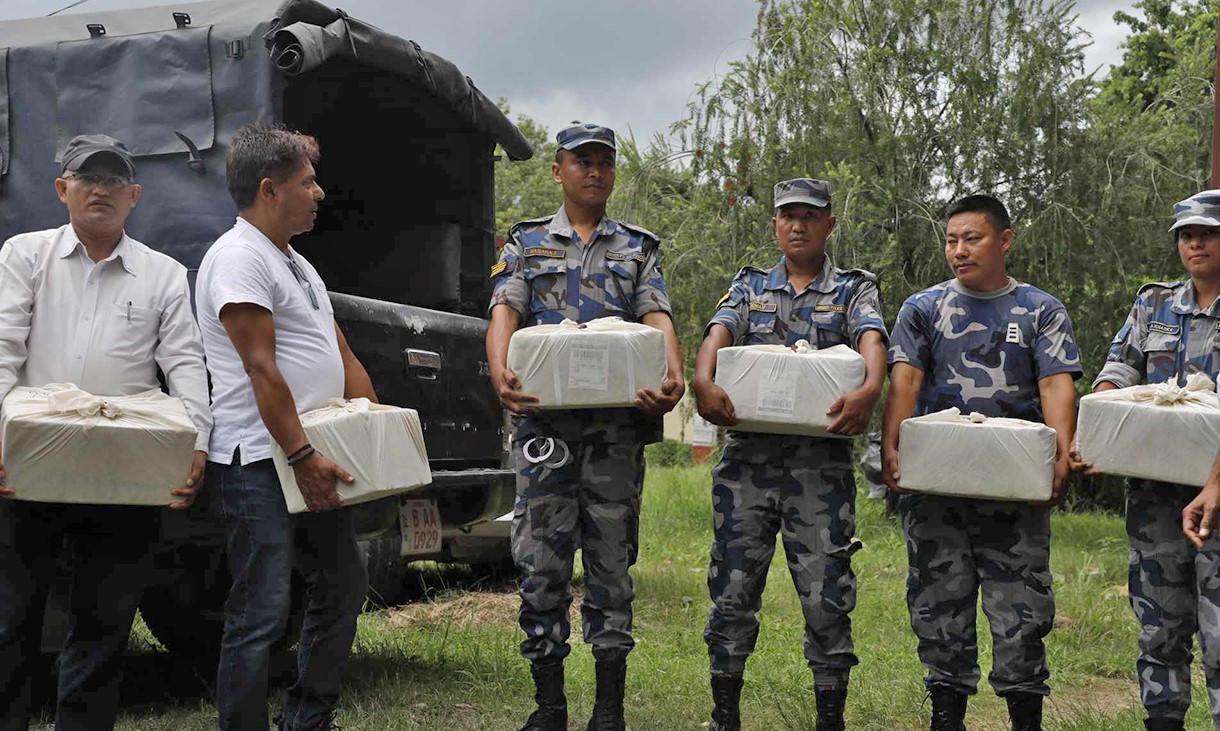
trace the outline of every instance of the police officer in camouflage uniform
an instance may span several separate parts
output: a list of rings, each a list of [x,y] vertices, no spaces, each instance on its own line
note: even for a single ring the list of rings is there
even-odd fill
[[[1200,487],[1131,479],[1127,499],[1127,528],[1130,544],[1129,596],[1141,628],[1137,666],[1142,700],[1148,715],[1145,725],[1151,731],[1180,731],[1191,702],[1191,663],[1194,634],[1199,635],[1207,687],[1216,728],[1220,730],[1220,544],[1214,536],[1203,535],[1194,546],[1183,534],[1178,520]],[[1171,228],[1181,260],[1191,278],[1173,282],[1152,282],[1140,288],[1129,316],[1113,340],[1106,363],[1094,382],[1094,391],[1167,382],[1183,385],[1187,376],[1200,371],[1215,381],[1220,377],[1220,229],[1220,189],[1202,192],[1175,205],[1176,220]],[[1097,472],[1087,463],[1079,464],[1089,474]]]
[[[1068,314],[1057,298],[1007,276],[1005,258],[1014,240],[1008,214],[998,199],[980,195],[958,200],[947,210],[946,257],[956,277],[909,297],[898,314],[890,346],[891,382],[883,426],[883,470],[888,486],[895,491],[900,474],[899,426],[903,419],[955,407],[963,412],[1044,422],[1056,430],[1058,443],[1053,500],[1059,500],[1070,465],[1069,457],[1075,419],[1074,382],[1081,374],[1078,351]],[[1006,700],[1014,731],[1041,730],[1042,700],[1050,692],[1043,639],[1053,626],[1054,606],[1049,565],[1050,507],[1042,505],[911,494],[902,496],[899,506],[909,555],[908,605],[931,700],[933,731],[963,731],[967,697],[976,691],[978,681],[976,611],[980,588],[993,639],[993,669],[988,680]]]
[[[515,224],[491,274],[494,284],[487,347],[492,382],[504,407],[513,412],[513,453],[517,474],[517,493],[512,532],[513,557],[522,572],[520,624],[526,635],[520,650],[530,660],[538,707],[521,731],[562,731],[568,727],[562,661],[568,654],[570,586],[575,550],[582,549],[586,593],[582,602],[584,637],[596,660],[597,698],[588,730],[617,731],[624,729],[623,702],[627,655],[631,651],[633,583],[628,570],[636,561],[644,445],[661,439],[661,416],[675,407],[684,392],[683,366],[658,257],[659,241],[651,232],[606,217],[606,203],[614,185],[616,141],[612,130],[593,124],[578,124],[560,132],[553,177],[563,188],[564,204],[554,215]],[[669,371],[661,390],[641,389],[634,408],[532,412],[536,396],[520,393],[520,381],[505,365],[510,336],[519,327],[615,316],[664,331]]]
[[[849,558],[861,544],[854,540],[856,490],[850,440],[729,431],[721,463],[713,471],[714,534],[708,578],[712,604],[704,635],[709,649],[713,698],[712,731],[737,731],[740,727],[738,707],[745,665],[760,632],[757,617],[778,533],[782,535],[788,566],[802,605],[805,621],[804,652],[813,673],[818,719],[816,731],[841,731],[850,668],[856,665],[849,614],[856,604],[856,585]],[[829,182],[801,177],[776,184],[774,226],[784,256],[770,271],[747,266],[739,272],[706,330],[693,384],[700,414],[711,423],[731,427],[736,421],[730,397],[713,381],[718,350],[731,345],[794,345],[802,339],[821,350],[846,343],[866,358],[866,383],[837,401],[830,411],[838,414],[827,432],[846,437],[864,432],[884,383],[886,330],[881,316],[876,276],[866,271],[837,269],[825,253],[826,241],[834,226]]]

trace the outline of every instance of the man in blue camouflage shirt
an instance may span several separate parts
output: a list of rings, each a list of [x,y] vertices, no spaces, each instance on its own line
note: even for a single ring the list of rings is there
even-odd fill
[[[553,177],[563,188],[564,204],[554,215],[515,224],[491,274],[494,284],[486,346],[492,382],[503,406],[513,412],[513,453],[517,474],[517,499],[514,512],[512,544],[514,558],[522,572],[520,624],[526,635],[520,650],[531,663],[538,707],[521,731],[565,731],[568,713],[563,687],[563,660],[568,653],[570,588],[575,550],[582,549],[586,593],[582,602],[585,642],[592,646],[596,663],[597,695],[589,731],[624,731],[623,701],[627,655],[631,651],[633,583],[628,571],[636,561],[644,445],[661,439],[661,416],[674,408],[685,391],[682,359],[658,258],[659,240],[647,230],[607,218],[606,204],[615,183],[616,142],[613,130],[593,124],[578,124],[560,132]],[[533,395],[521,393],[519,378],[505,365],[511,334],[520,327],[616,316],[646,324],[664,332],[669,372],[660,390],[641,389],[634,408],[532,412]],[[526,456],[523,446],[532,441],[551,444],[553,454],[569,456],[536,461],[548,449]]]
[[[813,674],[818,717],[816,731],[842,731],[849,672],[856,663],[849,614],[855,605],[856,585],[849,558],[861,544],[854,540],[856,490],[850,440],[729,431],[722,460],[713,473],[714,534],[708,578],[712,604],[704,636],[709,649],[714,706],[710,731],[739,731],[739,702],[745,664],[755,645],[760,627],[757,617],[778,532],[782,535],[788,564],[805,617],[804,653]],[[803,339],[819,350],[846,343],[865,357],[866,383],[837,401],[829,411],[838,414],[827,432],[848,437],[864,432],[884,383],[886,330],[881,316],[876,276],[866,271],[837,269],[824,251],[834,223],[829,182],[801,177],[776,184],[774,226],[784,256],[772,269],[742,268],[706,329],[693,383],[700,415],[714,424],[731,427],[736,423],[732,401],[714,379],[718,350],[733,345],[794,345]]]
[[[1014,240],[1008,213],[996,198],[976,194],[953,203],[947,211],[945,254],[956,278],[913,295],[902,306],[893,331],[889,355],[891,383],[883,424],[883,473],[889,488],[899,490],[899,425],[904,419],[955,407],[963,412],[1044,422],[1057,431],[1058,448],[1052,503],[1060,498],[1070,465],[1069,457],[1075,419],[1074,382],[1082,373],[1071,323],[1062,304],[1051,295],[1008,277],[1005,260]],[[903,496],[899,504],[909,554],[908,605],[932,705],[932,731],[963,731],[967,697],[978,690],[976,608],[980,589],[993,640],[993,670],[988,678],[998,694],[1006,699],[1014,731],[1040,731],[1043,697],[1050,692],[1043,639],[1053,626],[1054,605],[1049,564],[1050,506],[911,494]]]
[[[1194,634],[1199,634],[1206,684],[1216,729],[1220,728],[1220,543],[1211,533],[1212,525],[1202,522],[1208,531],[1199,536],[1202,508],[1208,494],[1220,491],[1220,469],[1214,469],[1200,501],[1192,502],[1199,485],[1180,485],[1133,479],[1129,483],[1126,524],[1130,545],[1129,597],[1141,626],[1137,670],[1148,731],[1181,731],[1191,702],[1191,663]],[[1129,316],[1113,340],[1107,361],[1092,385],[1095,392],[1149,383],[1184,383],[1187,376],[1201,371],[1215,382],[1220,374],[1220,221],[1220,190],[1209,190],[1177,203],[1172,231],[1188,280],[1150,283],[1140,288]],[[1097,473],[1091,464],[1080,462],[1078,466],[1088,474]],[[1178,520],[1186,521],[1186,536]]]

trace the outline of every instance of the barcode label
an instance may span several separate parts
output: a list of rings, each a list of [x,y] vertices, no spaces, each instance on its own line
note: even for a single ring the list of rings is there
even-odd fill
[[[794,418],[795,412],[795,382],[791,376],[781,376],[772,380],[761,381],[756,406],[757,413],[761,416],[790,419]]]
[[[568,389],[597,390],[604,391],[608,390],[608,374],[609,352],[608,346],[598,347],[578,346],[570,349],[569,356]]]

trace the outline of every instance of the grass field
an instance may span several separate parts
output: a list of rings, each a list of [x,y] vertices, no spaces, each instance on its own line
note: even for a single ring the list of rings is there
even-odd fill
[[[517,656],[516,596],[511,585],[484,586],[459,569],[432,569],[410,574],[418,600],[403,607],[363,615],[341,717],[343,729],[514,730],[533,707],[527,664]],[[711,519],[707,469],[652,469],[645,489],[641,558],[637,567],[636,638],[628,679],[627,720],[632,731],[702,729],[709,711],[706,652],[701,633],[709,602],[705,578]],[[1054,693],[1047,707],[1047,728],[1075,731],[1133,731],[1143,728],[1134,677],[1136,627],[1125,594],[1127,548],[1121,518],[1099,514],[1055,515],[1051,550],[1059,619],[1048,641]],[[929,714],[904,601],[905,553],[898,524],[885,518],[878,502],[860,499],[858,535],[866,545],[853,560],[859,580],[859,605],[853,616],[860,665],[853,674],[848,711],[849,729],[902,730],[926,728]],[[802,618],[781,553],[777,551],[764,602],[761,639],[748,668],[743,703],[745,729],[813,729],[811,679],[801,653]],[[125,710],[118,728],[144,731],[214,729],[214,714],[205,687],[136,631],[125,684]],[[566,668],[573,729],[583,728],[593,699],[593,661],[578,637]],[[969,729],[982,731],[1008,729],[1003,703],[985,686],[970,702]],[[1210,729],[1201,682],[1197,681],[1189,729]],[[983,619],[983,675],[989,670],[990,647]]]

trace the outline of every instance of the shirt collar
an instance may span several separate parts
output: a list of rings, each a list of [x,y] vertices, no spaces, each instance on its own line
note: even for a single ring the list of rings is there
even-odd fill
[[[806,286],[805,290],[811,290],[826,294],[834,292],[833,266],[829,256],[824,254],[822,269],[818,276]],[[790,285],[786,267],[786,257],[781,257],[779,263],[769,271],[764,288],[770,290],[789,289],[794,295],[798,294]]]
[[[551,219],[547,226],[548,233],[572,239],[575,233],[571,223],[566,213],[565,207],[561,205],[558,211]],[[604,216],[595,228],[595,235],[609,235],[619,231],[619,224],[608,216]]]
[[[1189,279],[1183,281],[1172,298],[1170,308],[1174,313],[1183,315],[1202,314],[1214,317],[1220,316],[1220,298],[1205,308],[1200,306],[1196,299],[1194,284]]]
[[[109,256],[97,263],[118,260],[126,271],[133,276],[138,276],[137,265],[134,260],[132,241],[125,232],[119,242]],[[66,258],[79,250],[81,254],[87,257],[88,253],[72,225],[70,223],[61,228],[60,243],[56,252],[59,258]]]
[[[270,247],[279,255],[291,259],[294,252],[293,248],[289,245],[287,254],[282,250],[264,233],[255,225],[242,217],[238,216],[236,220],[236,226],[242,230],[254,239],[263,243]]]

